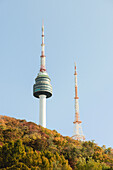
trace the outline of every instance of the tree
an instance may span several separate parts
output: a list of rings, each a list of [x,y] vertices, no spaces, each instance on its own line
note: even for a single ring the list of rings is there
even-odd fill
[[[48,170],[49,170],[49,162],[47,158],[43,156],[42,157],[42,163],[41,167],[44,169],[45,168]]]

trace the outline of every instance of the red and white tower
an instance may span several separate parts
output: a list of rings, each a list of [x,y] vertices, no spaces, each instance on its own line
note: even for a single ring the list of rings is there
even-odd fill
[[[78,89],[77,81],[77,77],[76,64],[75,65],[75,74],[74,72],[75,78],[75,99],[74,97],[75,101],[75,118],[73,123],[74,125],[74,133],[72,137],[73,139],[78,140],[85,140],[85,136],[83,135],[82,126],[81,125],[82,121],[80,121],[79,109],[79,105],[78,98],[79,100],[78,94],[77,87]]]

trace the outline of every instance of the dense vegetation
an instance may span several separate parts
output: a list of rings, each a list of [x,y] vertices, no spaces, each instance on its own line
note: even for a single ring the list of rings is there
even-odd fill
[[[74,140],[69,137],[64,137],[54,130],[52,131],[37,125],[34,123],[16,119],[5,116],[0,116],[0,169],[5,170],[5,169],[12,170],[20,170],[18,169],[27,170],[43,170],[41,169],[50,170],[69,170],[73,169],[82,170],[90,170],[113,169],[113,149],[103,146],[101,147],[96,144],[92,141],[87,141],[83,142]]]

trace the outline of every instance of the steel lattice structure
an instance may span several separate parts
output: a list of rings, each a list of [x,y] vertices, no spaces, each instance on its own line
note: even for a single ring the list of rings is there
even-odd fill
[[[74,130],[72,138],[76,140],[85,140],[85,136],[83,135],[82,126],[81,125],[82,121],[80,120],[79,109],[79,104],[78,99],[79,101],[78,93],[78,89],[77,91],[78,87],[77,82],[77,77],[76,64],[75,65],[75,74],[74,72],[75,80],[75,99],[74,97],[75,101],[75,118],[73,123],[74,125]]]

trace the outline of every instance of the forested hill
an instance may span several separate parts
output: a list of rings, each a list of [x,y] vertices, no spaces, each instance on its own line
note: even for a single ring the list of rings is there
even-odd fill
[[[0,116],[0,169],[5,170],[5,169],[12,170],[44,170],[72,170],[70,169],[77,170],[75,169],[82,170],[90,170],[113,169],[113,148],[107,148],[104,146],[100,147],[92,141],[87,141],[83,142],[74,140],[69,137],[68,136],[64,137],[55,130],[50,130],[37,125],[34,123],[5,116]]]

